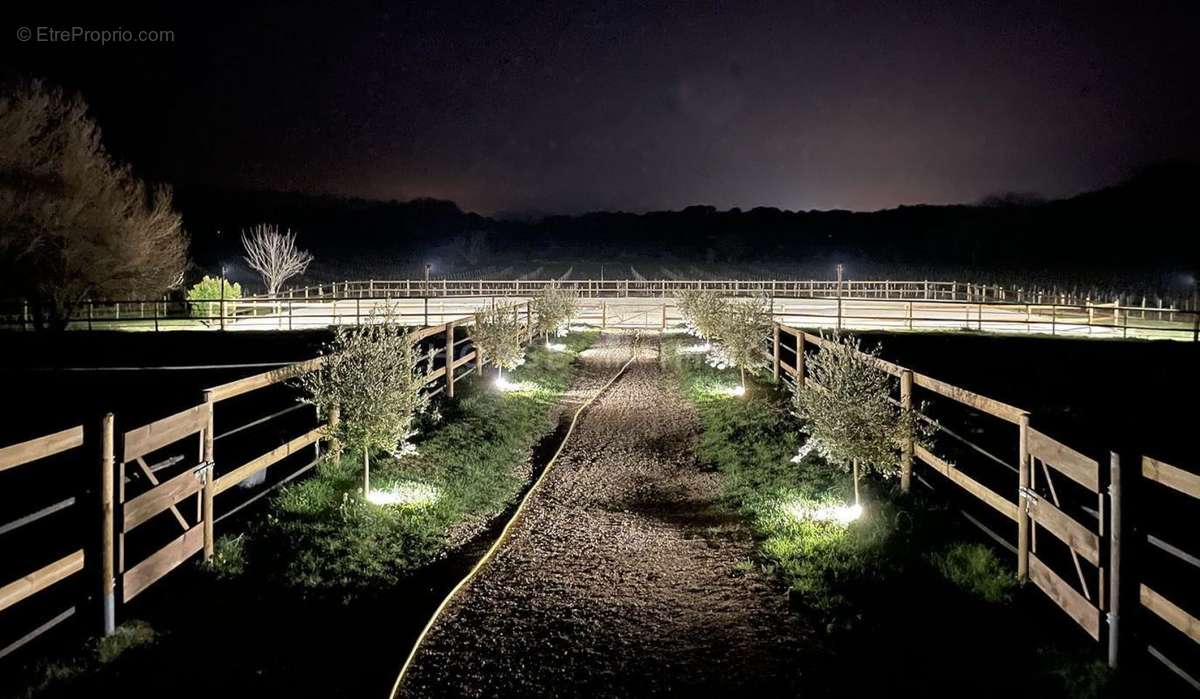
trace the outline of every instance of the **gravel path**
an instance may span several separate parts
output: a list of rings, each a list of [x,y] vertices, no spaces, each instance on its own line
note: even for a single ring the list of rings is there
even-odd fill
[[[697,416],[658,363],[658,336],[644,336],[636,349],[632,335],[608,334],[581,358],[588,376],[608,376],[636,351],[637,361],[581,418],[573,437],[503,548],[473,583],[452,603],[429,634],[405,680],[404,696],[633,696],[766,690],[795,694],[799,688],[799,634],[780,591],[753,575],[739,575],[737,564],[752,557],[752,541],[743,523],[718,503],[718,476],[697,465],[692,449],[698,430]]]

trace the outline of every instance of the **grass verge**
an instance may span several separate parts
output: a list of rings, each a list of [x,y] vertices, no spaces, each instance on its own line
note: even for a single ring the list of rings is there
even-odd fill
[[[1045,604],[1037,590],[1018,590],[1011,561],[1002,561],[995,549],[980,543],[963,543],[977,538],[936,495],[901,495],[891,483],[864,480],[862,513],[854,518],[852,477],[813,454],[796,459],[804,437],[791,411],[788,391],[755,379],[744,398],[730,395],[737,375],[708,366],[694,337],[665,336],[662,362],[677,376],[682,393],[696,406],[703,430],[696,446],[698,459],[720,471],[726,502],[746,516],[756,538],[758,557],[752,566],[774,576],[787,586],[792,607],[814,631],[811,657],[803,658],[816,694],[859,696],[879,691],[916,693],[921,696],[992,696],[1024,691],[1074,697],[1108,695],[1115,683],[1078,631]]]
[[[556,427],[550,410],[568,387],[575,370],[575,358],[599,337],[595,332],[578,332],[561,339],[562,351],[552,350],[537,342],[527,351],[527,362],[506,377],[515,389],[502,392],[480,376],[462,383],[454,400],[440,403],[441,416],[425,420],[412,453],[372,459],[371,491],[392,495],[393,504],[376,504],[361,497],[361,460],[344,454],[340,464],[328,460],[318,466],[315,476],[284,488],[271,502],[269,513],[243,537],[221,543],[216,570],[223,574],[257,570],[304,589],[351,593],[357,588],[385,586],[437,558],[457,542],[453,529],[492,517],[517,497],[528,475],[524,469],[533,446]]]

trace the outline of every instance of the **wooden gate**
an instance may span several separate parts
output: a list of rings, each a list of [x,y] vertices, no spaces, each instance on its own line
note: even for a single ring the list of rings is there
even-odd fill
[[[118,500],[120,507],[118,538],[118,568],[122,602],[126,603],[181,563],[202,550],[206,536],[203,509],[211,500],[212,464],[204,461],[204,432],[208,428],[211,411],[209,402],[124,433],[122,456],[117,476]],[[141,560],[127,567],[126,554],[126,536],[132,531],[168,512],[183,532]],[[151,465],[147,458],[193,436],[199,436],[194,458],[186,453],[159,454],[165,458]],[[127,492],[131,474],[145,484],[146,490],[131,497]],[[196,497],[195,515],[189,519],[178,504],[192,496]],[[158,473],[169,470],[175,474],[161,481]],[[183,444],[176,449],[187,449]]]
[[[1105,508],[1104,496],[1100,487],[1099,463],[1034,429],[1028,428],[1028,451],[1030,458],[1030,487],[1022,492],[1030,520],[1031,551],[1029,555],[1029,578],[1098,642],[1101,636],[1101,619],[1107,592],[1101,545]],[[1094,517],[1094,529],[1082,524],[1069,513],[1065,490],[1077,486],[1097,498],[1094,515],[1083,507],[1072,508]],[[1068,556],[1076,575],[1060,576],[1046,561],[1056,554],[1064,561]],[[1065,550],[1051,551],[1045,538],[1039,543],[1039,530],[1044,530],[1065,546]],[[1045,487],[1039,491],[1039,470]],[[1065,484],[1061,477],[1068,479],[1073,485]],[[1068,582],[1066,577],[1073,577],[1075,582]]]

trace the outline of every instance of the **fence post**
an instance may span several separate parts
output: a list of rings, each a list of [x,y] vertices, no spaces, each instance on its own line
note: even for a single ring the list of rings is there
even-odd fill
[[[773,360],[772,364],[773,370],[773,383],[778,383],[780,374],[780,322],[773,322],[772,344],[773,350]]]
[[[797,387],[803,387],[806,381],[805,374],[805,334],[803,330],[798,330],[796,334],[797,341],[796,354],[796,374],[795,379]]]
[[[94,300],[88,298],[88,329],[89,331],[93,329],[93,320],[94,304]]]
[[[1026,582],[1028,578],[1029,542],[1029,510],[1028,493],[1030,474],[1030,457],[1028,449],[1029,416],[1027,412],[1019,416],[1019,492],[1018,515],[1018,580],[1022,583]]]
[[[455,325],[454,321],[450,321],[445,324],[445,332],[446,336],[445,345],[445,379],[446,383],[447,397],[454,398],[454,331]]]
[[[602,329],[605,329],[607,326],[607,302],[603,300],[601,304],[602,308]]]
[[[912,370],[906,368],[901,370],[901,379],[900,394],[901,408],[905,416],[906,429],[903,440],[901,455],[901,464],[900,485],[902,493],[908,493],[911,486],[912,467],[914,447],[914,438],[911,420],[915,419],[912,413],[912,400],[913,374]]]
[[[1120,459],[1118,453],[1110,452],[1110,482],[1109,487],[1110,509],[1110,518],[1109,591],[1109,604],[1108,619],[1109,627],[1108,650],[1108,666],[1114,669],[1118,667],[1119,631],[1120,576],[1121,548],[1121,517],[1122,513],[1121,494],[1121,478]]]
[[[528,343],[532,341],[532,334],[533,330],[532,321],[532,313],[531,302],[527,302],[525,305],[525,320],[526,342]]]
[[[214,551],[214,524],[215,514],[213,509],[214,495],[213,477],[214,473],[214,426],[215,422],[213,394],[207,389],[204,393],[204,400],[208,410],[208,416],[203,438],[203,460],[206,466],[204,473],[202,514],[203,518],[203,557],[205,561],[211,561]]]
[[[115,629],[114,562],[114,453],[114,415],[108,412],[102,420],[101,473],[100,493],[101,509],[101,594],[103,614],[103,631],[105,636],[111,635]]]
[[[661,329],[664,330],[667,328],[667,305],[664,303],[662,307]]]

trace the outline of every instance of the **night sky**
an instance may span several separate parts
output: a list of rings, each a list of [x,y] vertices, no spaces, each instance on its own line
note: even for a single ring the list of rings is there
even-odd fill
[[[484,9],[473,3],[390,3],[363,10],[339,2],[326,9],[242,8],[212,3],[156,15],[109,10],[104,16],[41,8],[16,18],[6,9],[5,66],[81,90],[93,106],[111,149],[148,177],[182,185],[299,190],[383,199],[444,198],[481,213],[680,208],[687,205],[873,210],[908,203],[970,202],[1006,190],[1062,196],[1115,183],[1153,161],[1200,158],[1200,98],[1196,89],[1200,2],[958,2],[614,3],[591,5],[508,2]],[[173,30],[172,43],[110,45],[19,42],[17,28],[42,26]]]

